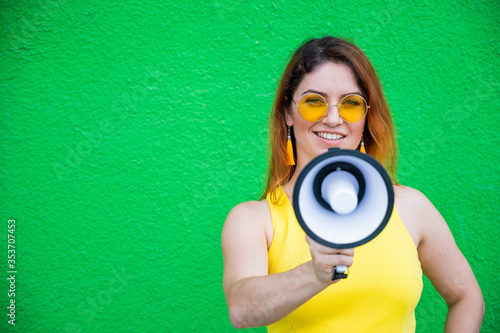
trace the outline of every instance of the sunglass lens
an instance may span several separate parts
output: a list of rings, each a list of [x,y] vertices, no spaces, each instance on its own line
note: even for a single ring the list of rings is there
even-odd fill
[[[365,100],[361,96],[355,95],[349,95],[342,99],[339,107],[339,111],[340,115],[345,121],[352,122],[356,122],[361,120],[365,115],[367,110],[367,106]]]
[[[302,118],[310,122],[314,122],[318,121],[323,118],[326,113],[327,109],[327,104],[323,97],[319,95],[315,94],[311,94],[302,98],[299,105],[298,109],[300,114]]]

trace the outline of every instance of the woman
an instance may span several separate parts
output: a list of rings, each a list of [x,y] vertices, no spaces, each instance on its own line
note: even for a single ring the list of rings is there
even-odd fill
[[[375,71],[362,51],[350,42],[332,37],[309,40],[297,50],[286,68],[279,86],[270,119],[271,156],[266,189],[261,201],[246,202],[237,206],[229,213],[222,232],[222,246],[224,258],[224,289],[231,323],[238,328],[268,325],[268,332],[415,332],[414,310],[422,291],[422,272],[427,276],[447,303],[449,308],[445,326],[447,332],[479,332],[484,312],[484,303],[479,286],[466,260],[457,247],[443,218],[422,193],[395,183],[396,145],[392,118]],[[394,212],[385,230],[371,242],[354,249],[332,249],[315,242],[304,234],[297,222],[290,201],[298,175],[311,160],[333,147],[364,150],[384,165],[394,180],[395,200]],[[350,266],[348,279],[332,281],[332,271],[338,265]],[[292,143],[294,158],[287,152],[287,142]],[[355,105],[357,112],[349,110],[350,105]]]

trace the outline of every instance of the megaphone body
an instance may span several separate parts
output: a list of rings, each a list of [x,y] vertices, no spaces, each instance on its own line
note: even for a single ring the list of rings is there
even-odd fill
[[[294,188],[293,203],[295,214],[300,225],[307,235],[317,242],[326,246],[340,249],[351,248],[365,244],[380,234],[387,224],[392,214],[394,202],[394,193],[391,179],[381,164],[372,157],[354,150],[341,150],[337,148],[332,148],[326,153],[318,156],[309,163],[300,173]],[[334,279],[348,277],[345,273],[347,267],[337,266]]]

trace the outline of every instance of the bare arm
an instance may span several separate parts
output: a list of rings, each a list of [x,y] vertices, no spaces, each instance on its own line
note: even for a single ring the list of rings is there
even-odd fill
[[[282,273],[268,275],[268,250],[272,236],[272,229],[268,204],[264,202],[249,202],[236,206],[229,214],[222,233],[222,247],[224,259],[224,278],[223,285],[231,323],[237,328],[261,326],[268,325],[280,320],[319,292],[331,284],[332,267],[336,265],[352,265],[352,250],[343,250],[340,255],[338,250],[326,248],[308,239],[314,260]]]
[[[480,288],[467,261],[458,248],[444,219],[428,199],[422,193],[409,188],[405,188],[398,192],[403,211],[402,218],[410,224],[410,229],[417,230],[419,235],[418,252],[423,271],[446,302],[448,306],[448,312],[445,327],[445,332],[479,332],[481,327],[484,314],[484,302]]]

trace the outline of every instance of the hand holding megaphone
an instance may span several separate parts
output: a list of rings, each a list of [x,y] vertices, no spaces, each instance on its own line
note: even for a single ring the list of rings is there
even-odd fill
[[[331,249],[349,249],[365,244],[377,236],[386,226],[391,216],[394,203],[394,194],[391,179],[380,163],[370,156],[354,150],[341,150],[337,148],[332,148],[326,153],[316,157],[300,173],[294,188],[293,199],[293,205],[298,222],[307,235],[316,242]],[[347,265],[335,265],[334,279],[347,277]]]
[[[354,249],[336,249],[328,247],[316,242],[307,235],[306,238],[311,253],[313,268],[318,279],[325,282],[329,282],[343,278],[347,270],[348,266],[351,266],[353,262]],[[332,267],[334,267],[333,273],[332,271]],[[336,274],[342,274],[340,275],[334,275]]]

